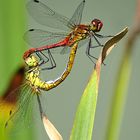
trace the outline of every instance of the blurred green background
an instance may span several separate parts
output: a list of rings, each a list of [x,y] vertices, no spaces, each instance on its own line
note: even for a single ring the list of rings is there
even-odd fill
[[[1,96],[7,88],[10,79],[15,71],[23,64],[22,55],[24,51],[28,49],[27,45],[23,39],[23,35],[25,31],[30,28],[36,28],[53,31],[55,30],[40,25],[33,20],[28,14],[26,8],[26,4],[28,0],[24,1],[20,0],[9,1],[1,0],[0,3],[0,78],[0,90]],[[53,123],[62,135],[64,140],[68,139],[71,130],[76,109],[80,99],[82,93],[88,81],[93,69],[93,63],[89,60],[85,54],[85,46],[78,50],[74,66],[71,73],[67,79],[61,85],[54,89],[43,94],[47,94],[45,105],[47,115],[50,121],[54,122]],[[104,1],[98,0],[86,0],[86,3],[83,15],[82,23],[88,23],[94,18],[98,18],[102,20],[104,24],[103,28],[100,33],[104,35],[111,35],[115,34],[127,26],[131,28],[134,21],[135,12],[136,8],[136,1],[126,0],[118,0],[114,1],[108,0]],[[106,131],[109,112],[111,106],[111,102],[113,94],[113,89],[115,85],[116,80],[116,76],[119,67],[122,54],[123,54],[125,41],[126,43],[127,35],[117,46],[105,61],[107,65],[102,68],[100,84],[98,101],[96,113],[95,124],[93,134],[93,139],[104,140]],[[139,59],[140,46],[140,41],[138,38],[134,45],[133,55],[132,60],[132,68],[130,81],[128,91],[128,95],[125,108],[124,113],[119,140],[125,140],[140,139],[140,123],[139,119],[140,117],[140,113],[138,109],[140,96],[139,91],[138,82],[139,78],[137,75],[140,70]],[[81,1],[79,0],[50,0],[40,0],[53,9],[57,11],[61,14],[66,16],[70,18],[72,16],[73,12]],[[61,74],[65,67],[67,61],[68,55],[63,56],[56,54],[54,56],[57,61],[57,69],[50,71],[44,71],[42,76],[46,80],[50,80],[56,78]],[[38,120],[36,125],[35,123],[35,131],[34,133],[36,140],[43,139],[48,139],[48,137],[44,130],[42,123]],[[98,56],[99,51],[95,49],[95,56]],[[34,115],[39,118],[39,115]]]

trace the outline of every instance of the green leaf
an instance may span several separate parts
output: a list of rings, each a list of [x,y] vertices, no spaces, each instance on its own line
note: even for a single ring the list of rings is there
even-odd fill
[[[23,35],[25,31],[26,24],[25,9],[25,0],[0,0],[0,65],[1,63],[0,70],[0,95],[2,95],[5,93],[4,91],[8,90],[8,85],[11,80],[11,78],[21,66],[22,64],[22,54],[24,49],[25,51],[25,44],[23,39]],[[5,122],[6,116],[5,118],[1,118],[7,113],[5,109],[0,116],[0,139],[3,140],[28,140],[34,137],[31,129],[25,130],[27,129],[21,128],[23,127],[20,128],[22,132],[20,132],[20,134],[16,136],[16,134],[12,134],[12,136],[5,133],[2,134],[2,133],[4,129],[3,125],[1,123]]]
[[[92,136],[93,122],[94,122],[95,114],[96,105],[97,101],[98,89],[97,74],[95,70],[93,74],[91,77],[91,79],[86,88],[83,94],[79,105],[77,110],[75,119],[74,124],[71,135],[70,140],[90,140]]]
[[[22,62],[22,55],[23,51],[25,48],[25,43],[23,39],[23,35],[25,31],[26,18],[25,17],[25,8],[24,10],[25,5],[25,1],[21,0],[16,0],[12,1],[6,0],[1,0],[0,3],[0,65],[1,63],[0,72],[0,94],[2,95],[7,88],[8,83],[10,80],[10,79],[17,69],[18,69],[19,65],[21,66]]]
[[[97,61],[95,69],[94,68],[93,73],[89,82],[81,98],[76,114],[72,130],[70,138],[70,140],[91,140],[92,138],[92,132],[94,124],[94,120],[95,116],[97,102],[98,92],[99,83],[101,66],[107,55],[111,52],[112,48],[114,48],[116,43],[122,39],[124,37],[128,30],[126,27],[124,30],[123,30],[105,43],[104,47],[101,51],[100,56]]]

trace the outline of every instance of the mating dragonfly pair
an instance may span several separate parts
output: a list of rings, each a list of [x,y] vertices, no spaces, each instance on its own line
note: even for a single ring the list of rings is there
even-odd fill
[[[28,103],[30,103],[30,99],[31,95],[37,95],[38,102],[41,109],[41,103],[39,97],[41,90],[47,91],[57,86],[67,77],[71,70],[73,65],[76,53],[78,47],[82,46],[86,42],[88,42],[88,45],[86,49],[86,54],[94,63],[93,59],[98,59],[90,54],[90,49],[98,47],[103,46],[98,40],[98,38],[113,37],[111,36],[104,36],[97,33],[102,29],[103,23],[98,19],[92,20],[90,24],[81,24],[82,15],[85,4],[85,0],[80,3],[74,13],[71,19],[61,15],[50,8],[48,6],[37,0],[33,0],[27,3],[27,8],[29,12],[36,21],[41,24],[50,27],[63,30],[67,30],[67,33],[57,33],[46,31],[39,29],[31,29],[25,33],[24,39],[33,47],[25,52],[23,56],[24,60],[28,67],[25,77],[25,82],[23,88],[20,93],[17,105],[18,106],[16,110],[9,109],[10,118],[6,121],[5,126],[7,126],[10,120],[20,111],[24,114],[23,106]],[[61,76],[54,80],[50,81],[42,81],[40,78],[40,70],[52,69],[56,67],[56,63],[53,57],[52,53],[58,51],[62,54],[66,53],[70,51],[69,60],[65,69]],[[50,61],[51,65],[50,67],[45,67],[41,69],[40,65],[41,66]],[[92,45],[92,38],[97,42],[97,46]],[[48,51],[46,56],[45,51]],[[24,95],[23,92],[27,92]],[[42,109],[39,110],[42,112]],[[26,89],[26,91],[23,90]]]

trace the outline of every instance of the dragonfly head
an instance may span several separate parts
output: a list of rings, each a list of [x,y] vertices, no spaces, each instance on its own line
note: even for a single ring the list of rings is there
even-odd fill
[[[98,19],[93,19],[90,25],[91,30],[94,32],[99,32],[101,29],[103,25],[102,21]]]
[[[36,57],[32,55],[31,55],[25,59],[25,63],[30,67],[36,67],[38,65],[38,61]]]

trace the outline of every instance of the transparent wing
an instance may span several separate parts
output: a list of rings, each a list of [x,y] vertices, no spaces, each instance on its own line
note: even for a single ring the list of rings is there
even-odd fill
[[[79,5],[75,11],[72,17],[69,21],[69,24],[79,25],[81,23],[82,15],[85,4],[85,0],[83,0]]]
[[[52,49],[50,49],[51,53],[60,53],[61,55],[70,53],[71,47],[69,46],[62,46]],[[86,39],[79,41],[78,48],[82,47],[83,45],[84,47],[87,42],[88,44],[89,38],[86,38]]]
[[[31,29],[25,33],[24,36],[24,40],[30,45],[35,48],[41,47],[47,45],[53,44],[58,42],[65,38],[67,35],[66,33],[55,33],[47,31],[46,31],[39,29]]]
[[[11,118],[9,119],[14,119],[12,120],[20,122],[22,120],[26,125],[26,122],[30,122],[29,118],[31,118],[31,113],[30,115],[33,105],[32,103],[33,99],[34,94],[35,96],[33,89],[26,83],[24,88],[21,88],[20,91],[20,96],[18,97],[17,108],[11,115]]]
[[[60,42],[63,39],[68,35],[65,33],[55,33],[47,31],[46,31],[39,29],[32,29],[28,31],[24,34],[24,40],[31,46],[35,48],[41,47],[47,45],[45,46]],[[70,52],[70,48],[72,47],[68,46],[58,46],[60,47],[56,47],[49,50],[51,50],[51,53],[56,53],[65,54]],[[78,48],[79,48],[85,44],[89,41],[89,38],[86,38],[86,39],[79,41],[79,43]],[[43,51],[44,54],[45,51]],[[47,51],[47,47],[46,49]],[[46,54],[47,52],[46,50]]]
[[[70,48],[72,47],[66,46],[61,46],[59,47],[58,47],[54,49],[50,49],[51,53],[55,53],[53,54],[57,53],[60,54],[58,53],[63,54],[67,54],[62,52],[64,51],[63,50],[69,51],[66,53],[69,53],[70,51],[69,52]],[[65,49],[64,50],[64,48],[65,48]]]
[[[71,47],[67,46],[66,47],[62,47],[64,48],[60,50],[60,54],[65,54],[70,53],[70,51]],[[83,45],[84,47],[87,42],[88,44],[89,38],[86,38],[86,39],[79,41],[78,48],[82,47]]]
[[[5,100],[1,101],[0,104],[0,111],[3,111],[3,115],[5,115],[5,111],[7,111],[8,117],[8,119],[6,119],[2,127],[5,128],[6,131],[8,131],[12,124],[12,132],[17,133],[20,129],[22,124],[22,126],[27,126],[29,125],[28,122],[32,121],[28,119],[32,118],[31,117],[31,109],[33,105],[32,104],[33,99],[32,96],[34,95],[33,90],[30,86],[25,83],[17,89],[15,90],[5,98]],[[4,101],[8,100],[7,101],[13,100],[12,97],[15,93],[17,96],[17,101],[15,106],[10,105],[6,102]],[[5,109],[6,107],[6,110]]]
[[[74,24],[71,23],[73,22],[69,23],[69,19],[67,17],[63,16],[58,13],[54,11],[46,5],[41,2],[37,0],[30,0],[32,1],[28,2],[27,7],[27,9],[32,17],[39,23],[43,25],[47,25],[46,26],[58,29],[64,30],[68,30],[68,28],[72,29],[74,28]]]
[[[71,47],[67,47],[69,46],[65,47],[60,51],[60,54],[63,54],[61,55],[65,54],[70,53]]]

